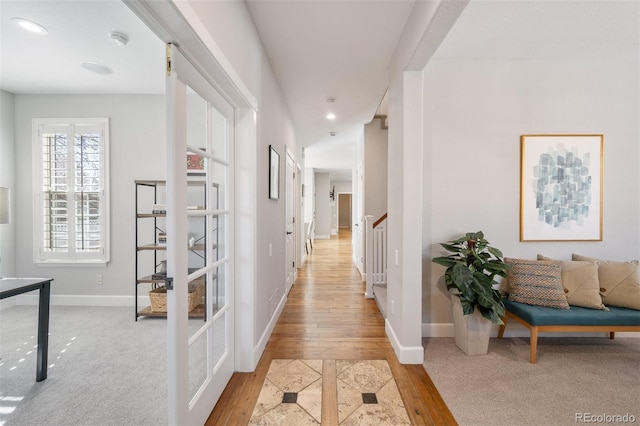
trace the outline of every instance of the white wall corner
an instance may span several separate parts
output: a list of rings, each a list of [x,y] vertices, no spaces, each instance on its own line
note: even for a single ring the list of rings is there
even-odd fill
[[[385,330],[396,355],[401,364],[422,364],[424,361],[424,348],[422,345],[414,346],[403,346],[398,339],[388,319],[385,319]]]

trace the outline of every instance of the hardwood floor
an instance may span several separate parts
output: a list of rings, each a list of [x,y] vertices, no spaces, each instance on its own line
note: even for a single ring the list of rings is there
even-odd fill
[[[206,425],[244,425],[248,423],[272,359],[324,359],[326,369],[335,369],[335,360],[386,359],[393,373],[412,424],[419,425],[448,425],[456,422],[422,365],[400,365],[385,334],[385,322],[373,299],[364,299],[365,285],[352,261],[351,240],[351,230],[340,230],[339,236],[328,240],[315,240],[313,250],[304,266],[299,270],[298,277],[288,297],[286,304],[255,371],[251,373],[235,373],[207,421]],[[337,424],[335,382],[326,381],[323,385],[322,419],[324,425]]]

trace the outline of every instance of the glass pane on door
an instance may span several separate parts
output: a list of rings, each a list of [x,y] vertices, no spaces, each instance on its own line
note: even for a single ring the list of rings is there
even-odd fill
[[[187,149],[185,156],[187,167],[187,211],[185,212],[187,225],[186,245],[184,249],[187,260],[187,273],[189,277],[188,292],[188,333],[189,337],[188,358],[189,400],[193,400],[209,377],[209,367],[207,357],[209,343],[207,320],[206,301],[208,297],[207,290],[206,276],[208,241],[206,216],[202,213],[207,210],[207,197],[206,184],[207,162],[203,154],[207,149],[207,142],[209,134],[208,102],[195,90],[187,85],[186,107],[187,117],[186,123]]]

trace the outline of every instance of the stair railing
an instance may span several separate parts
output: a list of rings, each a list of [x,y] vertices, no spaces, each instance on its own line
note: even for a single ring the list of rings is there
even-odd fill
[[[369,215],[365,216],[365,224],[366,228],[365,241],[365,260],[366,282],[366,289],[365,298],[374,298],[373,289],[374,284],[385,285],[387,282],[387,213],[374,222],[374,216]]]

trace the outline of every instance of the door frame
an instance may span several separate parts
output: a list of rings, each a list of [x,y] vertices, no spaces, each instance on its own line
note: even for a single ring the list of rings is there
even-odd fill
[[[296,226],[295,226],[297,234],[296,243],[296,278],[297,280],[298,271],[303,265],[303,252],[302,248],[305,241],[304,218],[302,190],[303,184],[304,182],[302,169],[300,164],[296,161],[296,185],[294,189],[295,197],[294,206],[296,213]]]
[[[235,180],[236,184],[235,213],[235,259],[243,259],[242,268],[237,261],[235,267],[234,305],[236,318],[235,325],[235,372],[254,372],[262,352],[256,348],[255,336],[255,296],[257,289],[257,241],[256,232],[257,210],[257,125],[258,103],[256,98],[246,86],[193,10],[188,2],[174,2],[170,0],[122,0],[133,12],[145,24],[165,43],[172,42],[179,45],[183,54],[198,70],[222,95],[236,111],[235,136]]]
[[[354,227],[352,228],[353,258],[354,263],[362,276],[365,277],[364,262],[364,223],[364,193],[365,189],[364,174],[364,165],[361,161],[355,169],[355,187],[352,182],[352,192],[358,194],[354,203],[353,196],[352,197],[352,205],[355,213],[352,217],[352,222],[354,222]]]
[[[291,203],[291,213],[293,222],[291,228],[292,236],[291,234],[292,244],[290,256],[289,256],[286,239],[290,236],[285,233],[285,294],[287,294],[292,288],[297,276],[297,271],[298,261],[297,257],[298,249],[298,235],[296,199],[297,187],[297,180],[300,176],[297,176],[297,165],[294,153],[285,145],[285,166],[284,164],[285,176],[285,206],[284,210],[285,218],[285,231],[290,232],[287,228],[288,224],[287,217],[288,203]],[[291,272],[291,281],[290,286],[287,280]],[[291,171],[288,170],[290,160],[291,164]],[[293,259],[293,265],[288,264]],[[289,195],[289,188],[292,190]]]
[[[340,225],[340,195],[350,195],[349,216],[349,225],[348,229],[353,230],[353,192],[337,192],[336,202],[337,222],[337,228],[339,233]]]

